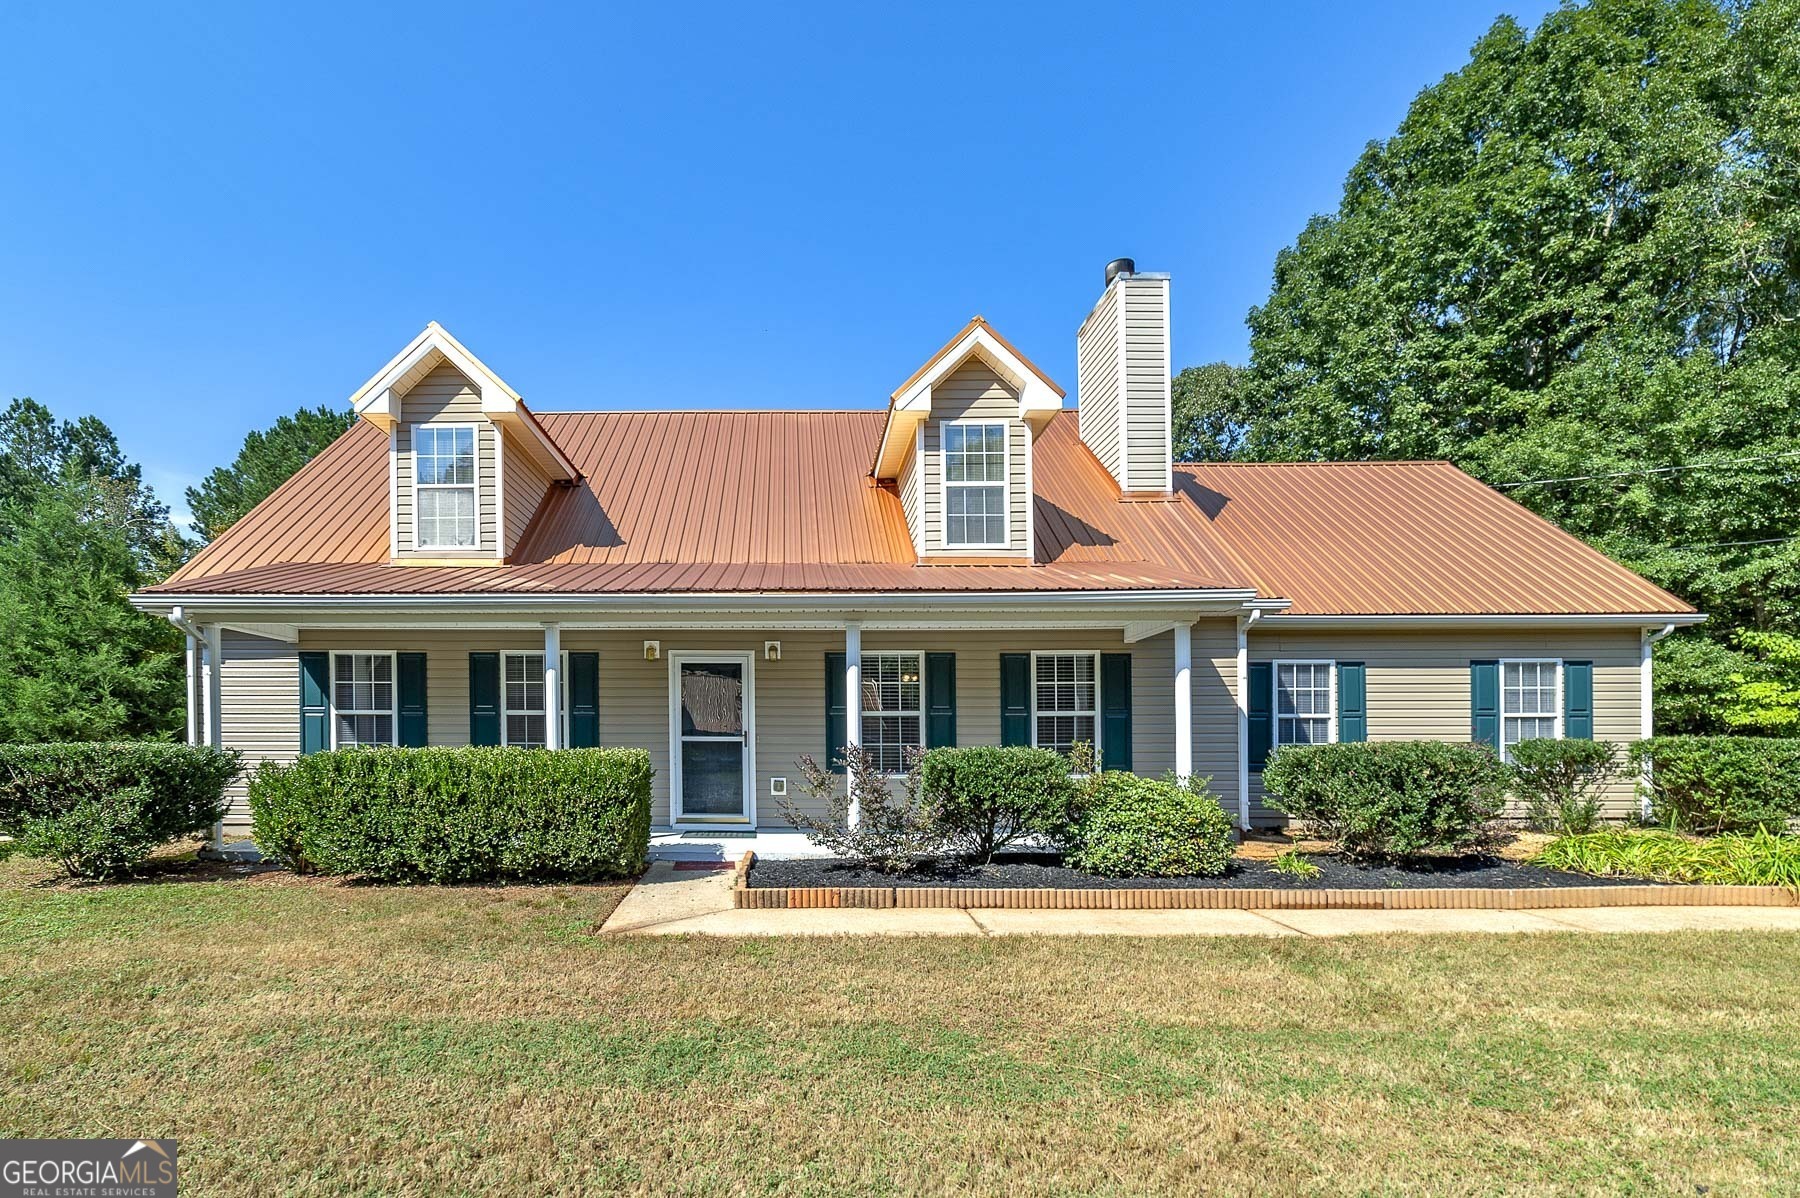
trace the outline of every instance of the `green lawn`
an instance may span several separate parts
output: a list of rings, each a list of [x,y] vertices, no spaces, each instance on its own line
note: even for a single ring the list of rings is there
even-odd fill
[[[621,893],[612,887],[385,889],[268,875],[76,888],[41,885],[36,866],[0,864],[0,1136],[175,1136],[181,1143],[185,1193],[515,1193],[594,1190],[768,1193],[988,1192],[1663,1193],[1791,1191],[1800,1175],[1800,937],[1771,934],[1196,940],[732,941],[598,938],[590,933]]]

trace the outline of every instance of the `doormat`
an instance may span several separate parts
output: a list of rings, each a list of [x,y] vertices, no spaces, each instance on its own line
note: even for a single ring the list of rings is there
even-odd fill
[[[675,862],[672,867],[676,871],[725,871],[735,868],[733,864],[728,862]]]
[[[753,831],[741,830],[732,830],[728,831],[690,831],[682,833],[680,839],[685,840],[747,839],[754,839],[758,833]]]

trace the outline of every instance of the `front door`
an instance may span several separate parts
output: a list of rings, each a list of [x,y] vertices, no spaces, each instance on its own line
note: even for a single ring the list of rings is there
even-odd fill
[[[753,658],[748,654],[679,654],[671,654],[671,784],[672,822],[678,824],[753,823]]]

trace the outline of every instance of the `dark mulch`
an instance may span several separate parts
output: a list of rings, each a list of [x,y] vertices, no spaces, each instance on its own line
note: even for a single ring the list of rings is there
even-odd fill
[[[1006,854],[986,865],[934,859],[902,874],[888,874],[836,859],[777,861],[756,860],[746,880],[751,888],[819,887],[906,887],[1108,889],[1233,888],[1322,889],[1501,888],[1512,889],[1645,884],[1640,880],[1598,877],[1531,866],[1492,856],[1417,861],[1399,865],[1361,865],[1326,853],[1307,857],[1322,870],[1318,878],[1300,879],[1273,870],[1267,862],[1235,860],[1225,875],[1163,878],[1123,878],[1088,875],[1063,866],[1056,854]]]

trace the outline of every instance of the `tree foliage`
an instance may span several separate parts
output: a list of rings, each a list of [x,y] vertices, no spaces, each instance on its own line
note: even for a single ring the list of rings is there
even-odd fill
[[[1735,628],[1793,630],[1800,626],[1800,230],[1800,0],[1600,0],[1551,13],[1532,35],[1504,17],[1475,45],[1468,65],[1420,93],[1393,137],[1370,144],[1349,174],[1337,213],[1315,218],[1277,260],[1270,298],[1250,313],[1251,364],[1238,378],[1245,402],[1203,408],[1244,413],[1239,457],[1273,460],[1447,458],[1711,613],[1708,635],[1724,643]],[[1730,674],[1689,672],[1676,680],[1693,694],[1719,695]],[[1686,652],[1678,666],[1731,665],[1724,655]]]
[[[126,461],[111,431],[95,417],[59,423],[43,405],[21,398],[0,413],[0,741],[99,740],[171,735],[182,719],[181,639],[166,622],[138,612],[126,600],[132,591],[163,576],[183,560],[189,547],[169,522],[167,509],[142,482],[139,467]]]
[[[249,432],[232,464],[212,470],[197,488],[188,488],[185,493],[196,531],[208,542],[220,534],[346,431],[354,420],[349,410],[321,407],[300,409],[291,416],[281,416],[270,429]]]

